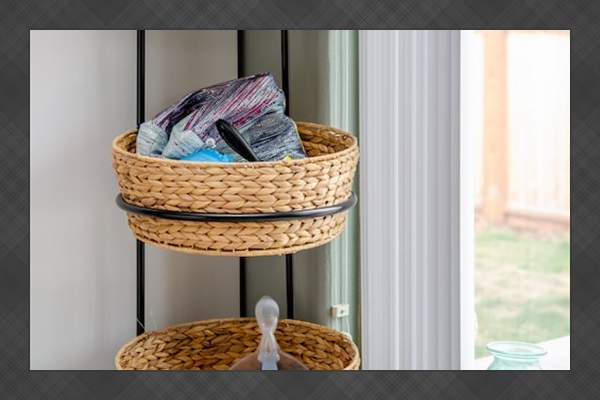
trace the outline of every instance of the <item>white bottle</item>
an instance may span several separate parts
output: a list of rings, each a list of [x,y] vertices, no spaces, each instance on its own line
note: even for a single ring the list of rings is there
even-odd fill
[[[269,296],[263,296],[257,303],[255,309],[255,313],[258,325],[262,333],[262,335],[258,350],[259,369],[264,370],[278,370],[277,363],[279,360],[279,348],[274,334],[277,326],[279,312],[279,308],[277,302]]]

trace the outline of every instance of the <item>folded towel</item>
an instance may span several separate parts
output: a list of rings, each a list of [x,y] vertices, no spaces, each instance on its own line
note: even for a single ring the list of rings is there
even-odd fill
[[[285,95],[278,87],[271,73],[263,73],[226,82],[197,90],[190,93],[155,116],[152,120],[142,123],[139,128],[137,140],[137,150],[138,154],[179,159],[195,153],[203,149],[212,147],[221,153],[228,153],[237,161],[244,161],[241,157],[232,151],[218,133],[215,123],[218,119],[224,119],[234,126],[249,144],[260,160],[268,161],[279,160],[289,157],[294,158],[302,158],[306,157],[295,125],[291,118],[285,115]]]

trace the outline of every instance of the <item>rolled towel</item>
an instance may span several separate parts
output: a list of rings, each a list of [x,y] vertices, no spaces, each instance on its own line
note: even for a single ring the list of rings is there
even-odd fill
[[[178,159],[182,158],[208,147],[213,147],[219,152],[229,154],[237,161],[244,161],[239,155],[231,150],[218,134],[215,122],[219,119],[224,119],[235,127],[249,144],[260,159],[266,161],[280,160],[287,157],[296,158],[306,158],[296,126],[291,118],[285,115],[285,95],[278,87],[271,73],[267,72],[221,83],[192,92],[162,111],[151,120],[140,125],[137,140],[137,150],[139,154]]]

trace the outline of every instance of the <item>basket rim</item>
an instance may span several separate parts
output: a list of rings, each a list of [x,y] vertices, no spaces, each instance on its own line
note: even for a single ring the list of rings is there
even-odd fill
[[[148,331],[136,336],[121,347],[115,357],[115,364],[118,370],[123,370],[119,362],[126,349],[145,338],[153,334],[159,334],[167,331],[200,324],[208,324],[217,322],[221,323],[236,322],[242,323],[255,322],[257,318],[249,317],[232,317],[230,318],[217,318],[206,320],[201,320],[183,323],[169,326],[156,330]],[[294,325],[301,325],[320,330],[331,331],[331,333],[338,334],[348,343],[354,352],[354,356],[345,370],[355,366],[360,363],[360,354],[357,346],[352,339],[343,333],[332,328],[314,323],[295,319],[286,319],[278,320],[278,325],[284,323]]]
[[[134,129],[128,130],[114,138],[112,142],[112,148],[114,152],[119,153],[127,157],[133,157],[150,163],[154,163],[158,162],[167,165],[196,167],[200,165],[209,167],[246,168],[275,167],[279,165],[288,166],[303,165],[309,163],[327,161],[335,159],[342,155],[350,154],[358,150],[357,138],[350,133],[336,128],[325,125],[307,122],[295,121],[296,125],[300,128],[305,125],[308,128],[315,128],[327,130],[336,135],[348,137],[352,142],[350,146],[343,150],[337,152],[311,157],[307,157],[300,159],[248,162],[208,162],[188,161],[150,156],[141,155],[127,151],[118,145],[121,140],[126,137],[133,134],[137,135],[138,129]]]

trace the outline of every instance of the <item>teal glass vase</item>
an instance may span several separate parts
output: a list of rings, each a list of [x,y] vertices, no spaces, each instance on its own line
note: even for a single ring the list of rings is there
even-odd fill
[[[495,342],[487,344],[487,349],[493,356],[493,362],[489,365],[488,370],[543,370],[539,361],[541,357],[547,353],[546,349],[538,345],[528,343],[520,342],[502,341],[504,342]]]

